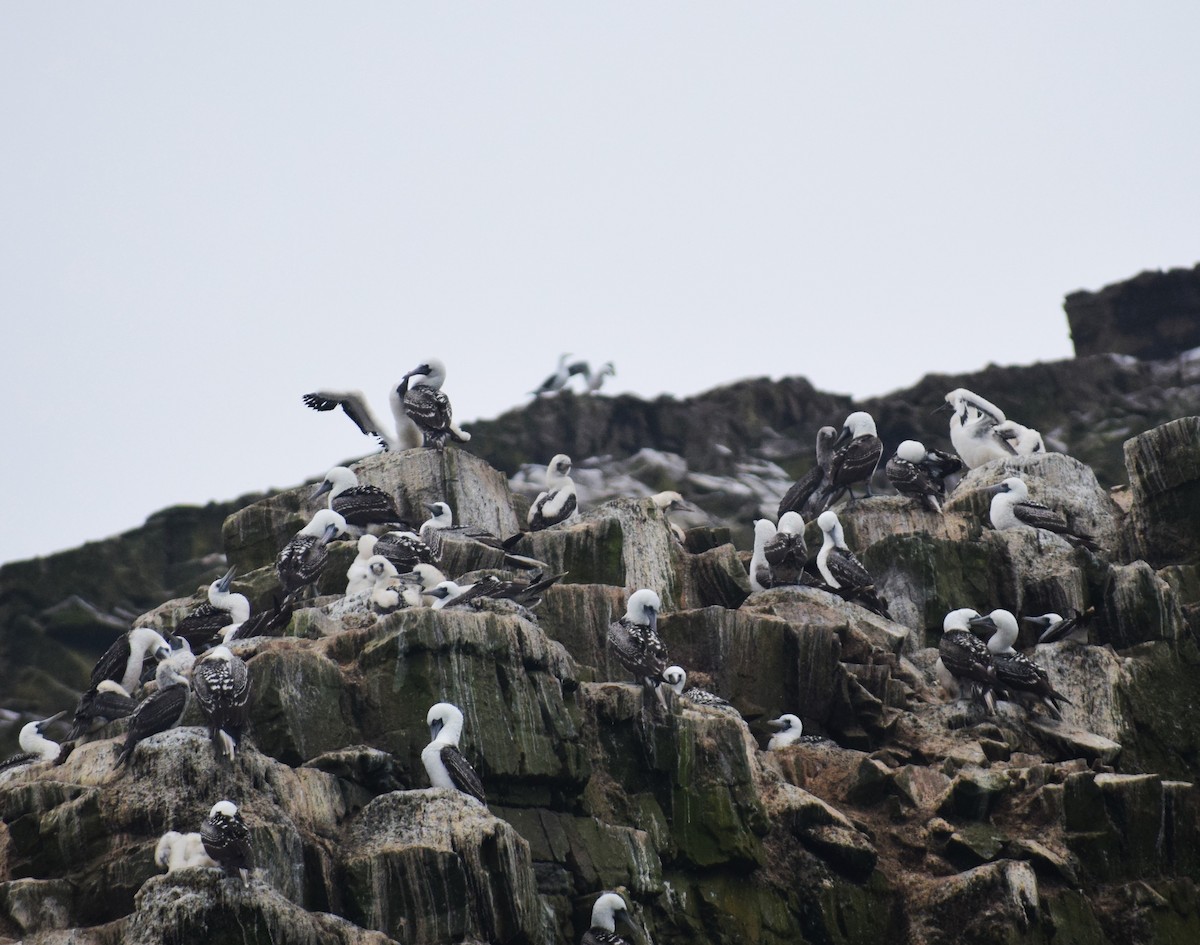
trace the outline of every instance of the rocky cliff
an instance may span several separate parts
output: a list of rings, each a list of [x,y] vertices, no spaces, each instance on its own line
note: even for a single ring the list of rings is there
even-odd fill
[[[509,608],[408,610],[385,616],[334,609],[354,548],[340,542],[312,605],[298,610],[284,637],[235,643],[253,681],[250,730],[235,761],[217,763],[194,705],[177,728],[143,741],[126,769],[113,768],[124,722],[79,742],[62,764],[40,762],[0,776],[0,936],[33,943],[260,942],[550,943],[579,941],[598,892],[620,888],[650,943],[1185,942],[1200,939],[1200,795],[1194,785],[1200,748],[1200,706],[1195,697],[1200,571],[1200,418],[1185,417],[1128,440],[1123,455],[1131,487],[1119,505],[1084,462],[1059,454],[984,466],[965,477],[939,517],[892,496],[859,501],[842,512],[847,535],[892,606],[889,620],[814,586],[750,594],[744,562],[721,527],[697,527],[679,544],[657,504],[637,496],[585,503],[581,517],[524,539],[518,549],[568,573],[532,617]],[[1021,644],[1069,700],[1060,723],[1004,702],[996,717],[946,699],[933,677],[942,614],[956,605],[1029,614],[1096,607],[1089,643]],[[515,531],[523,501],[482,457],[415,450],[358,463],[360,477],[389,491],[412,518],[434,497],[503,535]],[[673,661],[734,704],[739,715],[647,698],[605,646],[605,631],[635,587],[654,587],[665,603],[659,628]],[[221,546],[255,609],[271,600],[274,553],[307,517],[304,486],[240,507],[224,520]],[[755,450],[790,435],[762,418],[805,407],[799,384],[754,403],[755,383],[711,395],[725,405],[703,439],[718,444],[706,482],[760,476],[749,501],[769,502],[768,476],[736,468]],[[249,886],[203,866],[160,874],[152,853],[164,830],[195,831],[215,801],[236,801],[250,829],[256,864]],[[1045,533],[997,533],[986,524],[986,487],[1015,471],[1103,546],[1097,555]],[[462,748],[485,782],[489,805],[429,784],[420,761],[426,709],[439,700],[459,704],[467,718]],[[684,469],[708,460],[680,430],[701,421],[683,404],[656,431],[663,453],[637,471]],[[766,719],[792,712],[826,740],[766,753]],[[198,591],[145,610],[137,619],[167,630],[202,599]],[[460,543],[446,554],[468,575],[500,564],[493,549]],[[562,398],[533,417],[621,410],[622,403]],[[603,445],[603,439],[569,442],[545,420],[546,453]],[[833,397],[793,427],[834,419],[847,405]]]

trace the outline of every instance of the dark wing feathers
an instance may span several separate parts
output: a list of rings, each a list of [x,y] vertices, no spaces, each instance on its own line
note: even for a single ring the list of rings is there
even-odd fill
[[[189,689],[186,683],[177,683],[155,692],[141,702],[133,714],[125,742],[116,760],[118,767],[127,762],[137,744],[142,740],[150,736],[167,730],[177,725],[182,716],[187,703]]]
[[[91,673],[90,684],[93,688],[106,679],[121,680],[131,652],[128,633],[123,633],[110,646],[97,662]]]
[[[407,389],[401,394],[405,411],[409,418],[417,425],[428,440],[443,442],[449,435],[449,428],[452,421],[452,409],[447,395],[441,391],[424,385],[419,385]]]
[[[956,677],[969,679],[989,685],[995,684],[995,676],[991,656],[985,643],[969,632],[957,630],[944,633],[939,643],[939,655],[947,670]]]
[[[358,396],[329,392],[314,392],[302,396],[306,406],[319,411],[330,411],[340,406],[346,414],[356,425],[363,434],[379,436],[383,435]]]
[[[818,464],[789,488],[780,502],[777,517],[781,518],[787,511],[795,511],[804,516],[810,499],[817,493],[825,479],[825,470]]]
[[[330,503],[330,508],[342,515],[348,524],[358,526],[365,526],[373,524],[391,524],[402,523],[402,519],[390,494],[375,486],[367,484],[347,489],[335,496]]]
[[[636,624],[623,617],[609,626],[608,640],[621,664],[640,679],[647,678],[660,683],[667,659],[667,649],[658,636],[649,626]]]
[[[870,479],[881,457],[883,448],[881,440],[875,435],[866,435],[855,438],[834,453],[830,467],[830,488],[834,489],[849,486]]]
[[[434,563],[434,554],[430,546],[420,539],[397,533],[387,533],[379,538],[374,549],[375,553],[385,557],[402,573],[410,572],[417,563]]]
[[[240,815],[232,818],[215,815],[204,820],[200,831],[202,843],[209,856],[223,867],[226,872],[231,873],[250,868],[252,864],[252,854],[249,831]]]
[[[764,544],[764,555],[770,567],[772,586],[799,584],[807,559],[807,547],[802,534],[794,534],[786,532],[777,532],[773,538]]]
[[[530,530],[535,531],[542,530],[566,520],[576,510],[578,502],[577,496],[573,490],[565,497],[560,508],[554,513],[547,515],[544,511],[547,505],[551,505],[558,497],[562,490],[556,490],[544,494],[536,500],[532,508],[530,523]]]
[[[1062,514],[1041,504],[1030,502],[1020,502],[1013,505],[1013,513],[1021,521],[1034,527],[1044,529],[1061,534],[1069,531],[1067,521]]]
[[[456,746],[450,745],[444,745],[440,752],[441,759],[453,781],[459,790],[474,797],[486,805],[486,797],[482,783],[478,775]]]

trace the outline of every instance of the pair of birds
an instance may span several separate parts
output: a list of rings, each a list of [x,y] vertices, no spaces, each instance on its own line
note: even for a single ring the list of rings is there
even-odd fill
[[[566,362],[572,356],[568,353],[560,355],[556,371],[550,375],[534,390],[529,393],[535,397],[555,393],[565,388],[571,377],[578,375],[584,377],[586,392],[597,393],[607,376],[615,376],[615,368],[612,361],[606,362],[595,372],[588,361]]]
[[[865,411],[854,411],[846,417],[840,434],[831,426],[822,426],[816,436],[816,461],[813,467],[786,492],[779,504],[777,517],[781,520],[786,513],[795,511],[805,518],[811,519],[830,507],[848,491],[853,500],[853,486],[863,483],[868,497],[872,494],[870,481],[882,455],[883,448],[873,417]]]
[[[948,409],[952,412],[949,425],[949,435],[954,449],[968,468],[973,469],[995,460],[1021,455],[1034,455],[1047,452],[1040,432],[1007,419],[1001,409],[981,396],[965,388],[958,388],[947,393],[939,410]]]
[[[954,699],[970,698],[985,705],[988,712],[995,715],[996,696],[1020,703],[1029,711],[1035,703],[1043,705],[1054,719],[1061,719],[1061,704],[1069,704],[1069,700],[1053,688],[1047,672],[1031,659],[1015,650],[1013,646],[1019,634],[1019,625],[1012,612],[997,608],[985,616],[967,607],[949,612],[944,619],[938,659],[934,669],[942,686]],[[986,643],[976,633],[987,633]]]
[[[448,397],[441,389],[446,379],[445,363],[436,358],[428,358],[405,375],[388,396],[396,427],[394,435],[386,430],[371,412],[360,391],[319,391],[306,394],[302,398],[307,407],[320,411],[329,411],[341,407],[364,434],[374,436],[384,449],[402,449],[417,445],[411,432],[414,428],[419,434],[422,445],[442,450],[448,440],[467,442],[471,436],[454,424],[452,407]]]

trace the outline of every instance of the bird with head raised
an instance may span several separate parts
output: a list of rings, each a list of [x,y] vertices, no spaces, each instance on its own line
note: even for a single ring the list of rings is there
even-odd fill
[[[835,511],[830,510],[821,514],[817,520],[823,534],[823,544],[817,556],[817,567],[823,579],[830,589],[843,598],[858,603],[883,616],[889,616],[885,602],[876,595],[874,588],[875,580],[848,547],[845,541],[843,528]]]
[[[971,618],[969,624],[973,630],[982,630],[991,634],[986,645],[995,669],[996,686],[1007,691],[1009,695],[1029,709],[1031,701],[1044,704],[1054,719],[1061,719],[1060,703],[1070,704],[1070,700],[1055,690],[1050,682],[1048,673],[1032,660],[1015,650],[1012,646],[1019,634],[1019,625],[1013,614],[1005,609],[995,609],[988,614]]]
[[[446,367],[438,358],[428,358],[405,375],[397,389],[405,413],[421,432],[424,446],[442,450],[447,440],[452,439],[458,442],[467,442],[471,436],[453,423],[451,404],[447,395],[441,389],[446,377]]]
[[[640,589],[630,596],[625,614],[619,619],[611,623],[607,635],[607,641],[620,663],[640,680],[648,690],[654,691],[663,681],[663,672],[667,664],[667,649],[657,632],[658,615],[661,608],[661,601],[657,593],[649,589]]]
[[[0,762],[0,771],[5,771],[37,762],[47,761],[56,762],[62,753],[62,746],[44,735],[46,728],[66,714],[65,710],[57,713],[46,719],[33,721],[25,724],[20,731],[17,742],[22,751]]]
[[[422,762],[433,786],[452,789],[467,794],[486,806],[486,798],[481,780],[459,749],[464,720],[461,710],[453,704],[442,702],[436,704],[429,709],[426,720],[430,731],[431,740],[421,753]]]

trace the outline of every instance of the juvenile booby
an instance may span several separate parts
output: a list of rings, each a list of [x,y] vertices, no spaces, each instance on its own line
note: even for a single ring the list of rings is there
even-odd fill
[[[197,648],[207,643],[223,628],[231,624],[243,623],[250,618],[251,609],[248,599],[243,595],[230,591],[237,567],[230,567],[224,576],[209,585],[206,602],[202,603],[185,616],[172,630],[173,634],[187,640],[192,647]]]
[[[969,622],[971,627],[992,632],[986,645],[994,666],[997,686],[1002,687],[1018,699],[1032,697],[1040,700],[1049,710],[1053,718],[1061,719],[1060,703],[1071,703],[1068,699],[1053,688],[1046,672],[1032,660],[1016,651],[1012,646],[1019,634],[1019,626],[1015,617],[1007,610],[995,609],[987,615],[973,618]]]
[[[986,491],[993,493],[990,508],[990,521],[995,530],[1022,529],[1043,529],[1059,535],[1069,542],[1095,551],[1099,548],[1091,537],[1072,531],[1066,519],[1061,513],[1046,506],[1028,500],[1029,492],[1026,484],[1020,477],[1009,477]]]
[[[346,529],[345,521],[341,515],[329,509],[321,509],[316,512],[309,523],[297,533],[279,553],[275,563],[277,572],[285,597],[290,597],[316,581],[322,572],[328,557],[327,544]]]
[[[402,574],[411,571],[419,564],[433,564],[435,557],[434,550],[412,531],[390,531],[380,537],[374,547],[374,553],[384,555]]]
[[[0,771],[5,771],[36,762],[45,761],[57,761],[62,751],[62,746],[44,735],[45,728],[66,714],[64,710],[44,720],[29,722],[22,727],[18,737],[18,744],[22,751],[0,762]]]
[[[188,681],[168,659],[159,663],[156,675],[157,690],[142,701],[132,715],[125,742],[117,756],[115,766],[120,767],[128,762],[140,741],[175,727],[183,716],[189,692]]]
[[[369,607],[376,614],[386,615],[405,608],[420,608],[424,602],[420,588],[409,581],[408,576],[385,577],[378,580],[371,589],[369,597]]]
[[[610,624],[607,634],[607,640],[621,664],[645,685],[647,689],[654,690],[663,680],[663,672],[667,664],[667,648],[657,634],[657,623],[661,602],[657,593],[648,589],[641,589],[634,592],[629,599],[625,614],[618,620]]]
[[[687,675],[684,669],[677,665],[666,667],[663,673],[664,681],[678,696],[697,706],[716,709],[740,715],[734,707],[726,700],[710,691],[695,687],[685,690]]]
[[[958,459],[940,451],[929,452],[920,441],[905,440],[898,447],[895,454],[888,460],[885,469],[886,477],[899,494],[919,501],[932,511],[938,513],[942,511],[939,500],[945,493],[944,478],[963,465]]]
[[[463,714],[456,706],[445,702],[433,705],[427,713],[427,724],[430,730],[431,741],[422,751],[421,758],[433,786],[453,789],[469,795],[486,805],[486,797],[480,778],[458,748],[463,726]]]
[[[779,718],[766,722],[770,727],[780,729],[768,739],[767,750],[774,751],[796,744],[815,744],[828,740],[820,736],[804,735],[802,721],[795,714],[783,714]]]
[[[888,616],[886,603],[877,596],[874,589],[875,580],[846,545],[842,526],[835,511],[827,511],[818,516],[818,523],[823,533],[822,547],[817,556],[817,567],[826,584],[842,597],[861,604],[883,616]]]
[[[967,467],[973,469],[997,459],[1004,459],[1015,454],[1015,450],[1007,440],[996,431],[997,425],[1007,421],[1003,411],[985,399],[965,388],[958,388],[945,394],[945,406],[952,410],[949,426],[949,435],[955,450]]]
[[[223,799],[213,806],[208,817],[201,826],[200,835],[205,852],[229,875],[239,874],[245,886],[249,886],[249,874],[253,861],[249,831],[234,803]]]
[[[199,705],[207,720],[214,749],[218,758],[225,757],[232,761],[246,723],[251,690],[250,679],[245,662],[224,645],[211,650],[195,663],[192,675],[192,686]]]
[[[772,583],[774,587],[797,585],[804,583],[805,574],[804,569],[807,562],[808,553],[804,535],[804,523],[799,513],[795,511],[787,511],[780,519],[774,535],[764,545],[763,552],[770,571]]]
[[[347,570],[347,584],[345,596],[350,597],[369,591],[374,582],[367,563],[376,555],[375,547],[378,541],[378,537],[368,534],[364,534],[358,539],[356,557]]]
[[[318,411],[330,411],[340,407],[364,434],[374,437],[385,450],[401,450],[420,445],[421,437],[416,425],[405,415],[399,388],[394,388],[389,395],[390,404],[395,423],[395,434],[388,432],[371,412],[360,391],[320,391],[303,395],[303,402],[309,407]]]
[[[169,872],[190,867],[219,867],[219,864],[208,855],[204,848],[201,836],[198,832],[182,833],[175,831],[168,831],[160,838],[155,851],[155,863]]]
[[[749,580],[752,592],[762,592],[775,586],[774,576],[766,555],[766,545],[776,537],[777,529],[773,523],[766,519],[757,519],[754,524],[754,542],[750,564]]]
[[[616,923],[620,921],[636,934],[636,928],[630,916],[628,908],[623,898],[615,892],[605,892],[599,896],[593,906],[591,917],[591,926],[581,939],[581,945],[632,945],[630,940],[616,933]]]
[[[74,740],[94,729],[116,719],[127,717],[137,708],[137,702],[118,683],[110,679],[104,679],[95,688],[89,688],[80,699],[73,716],[73,724],[67,740]]]
[[[1047,644],[1064,640],[1080,643],[1088,643],[1088,626],[1096,612],[1093,606],[1084,611],[1075,610],[1072,616],[1065,619],[1057,613],[1049,613],[1038,616],[1028,616],[1021,619],[1025,622],[1041,627],[1042,631],[1037,644]]]
[[[790,511],[799,512],[802,517],[810,518],[821,511],[820,505],[823,495],[822,487],[827,479],[833,455],[834,444],[838,434],[833,426],[822,426],[816,434],[815,451],[815,461],[813,467],[786,492],[778,507],[778,519],[782,520],[783,515]]]
[[[1017,455],[1034,455],[1047,452],[1040,431],[1029,428],[1010,420],[1006,420],[996,425],[995,432],[1011,445]]]
[[[555,393],[565,387],[573,373],[577,373],[571,369],[579,367],[583,363],[577,363],[568,367],[567,360],[572,356],[568,353],[560,355],[555,372],[547,377],[536,389],[529,393],[536,398],[544,394]]]
[[[170,655],[171,648],[167,640],[155,629],[143,626],[132,628],[129,632],[118,637],[96,664],[91,672],[90,685],[94,688],[104,679],[113,679],[127,692],[134,693],[140,684],[146,655],[151,654],[157,659],[164,659]]]
[[[349,526],[364,528],[374,525],[399,525],[408,526],[396,508],[394,500],[390,494],[376,486],[368,484],[360,484],[357,476],[349,467],[338,466],[329,470],[323,480],[312,492],[310,500],[329,492],[328,508],[340,514]]]
[[[860,483],[865,485],[867,497],[872,496],[871,480],[882,454],[883,446],[877,434],[875,422],[869,413],[857,411],[847,415],[842,431],[834,442],[828,473],[828,480],[823,486],[821,503],[823,508],[828,509],[847,491],[854,500],[853,486]]]
[[[960,608],[948,613],[943,620],[943,634],[939,642],[939,657],[935,669],[943,687],[954,700],[966,697],[983,700],[989,713],[995,714],[995,701],[992,689],[996,684],[996,671],[986,644],[972,633],[970,622],[980,616],[974,609]]]
[[[529,509],[527,520],[531,531],[539,531],[560,523],[572,517],[577,509],[577,498],[575,485],[570,476],[572,463],[570,458],[564,454],[558,454],[550,461],[546,471],[546,489],[539,494]]]
[[[448,397],[441,389],[446,377],[445,365],[437,358],[429,358],[405,375],[397,389],[407,415],[422,433],[424,446],[442,450],[448,438],[465,443],[471,436],[454,425],[452,418],[452,408]]]

